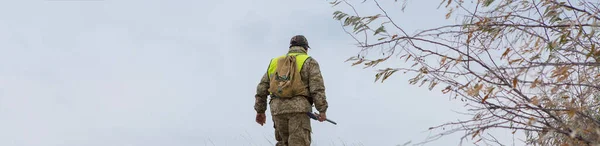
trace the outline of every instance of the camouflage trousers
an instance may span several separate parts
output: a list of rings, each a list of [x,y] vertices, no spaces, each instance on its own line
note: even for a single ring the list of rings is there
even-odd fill
[[[273,117],[275,132],[275,137],[277,141],[276,146],[310,146],[311,142],[311,129],[310,120],[306,113],[290,113],[288,114],[282,114],[274,116]]]

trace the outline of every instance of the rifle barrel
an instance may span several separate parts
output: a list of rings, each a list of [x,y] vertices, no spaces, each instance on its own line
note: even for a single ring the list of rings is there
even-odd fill
[[[327,121],[335,125],[337,125],[337,123],[331,120],[327,119],[326,118]]]

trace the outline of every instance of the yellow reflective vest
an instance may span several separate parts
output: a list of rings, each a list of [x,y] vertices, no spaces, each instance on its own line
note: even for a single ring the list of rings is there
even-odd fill
[[[288,54],[277,57],[272,59],[269,65],[268,70],[268,77],[270,78],[276,69],[277,65],[279,59],[290,55],[296,55],[296,59],[297,69],[298,72],[301,71],[302,67],[304,63],[310,56],[305,53],[288,53]]]

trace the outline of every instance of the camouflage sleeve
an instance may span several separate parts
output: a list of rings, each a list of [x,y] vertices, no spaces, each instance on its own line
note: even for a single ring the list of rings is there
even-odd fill
[[[326,112],[328,107],[328,104],[326,99],[324,82],[320,69],[318,62],[313,58],[309,58],[311,59],[307,60],[309,69],[309,91],[314,101],[315,107],[319,112]]]
[[[269,94],[268,90],[269,86],[269,81],[267,73],[265,73],[257,86],[255,97],[255,101],[254,108],[255,109],[257,113],[265,113],[267,106],[267,97]]]

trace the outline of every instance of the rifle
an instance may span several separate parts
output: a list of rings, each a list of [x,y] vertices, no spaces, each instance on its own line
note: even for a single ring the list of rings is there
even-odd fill
[[[310,118],[314,120],[318,120],[318,119],[317,115],[313,114],[315,113],[307,112],[307,114]],[[325,120],[335,125],[337,125],[337,123],[331,120],[327,119]]]

